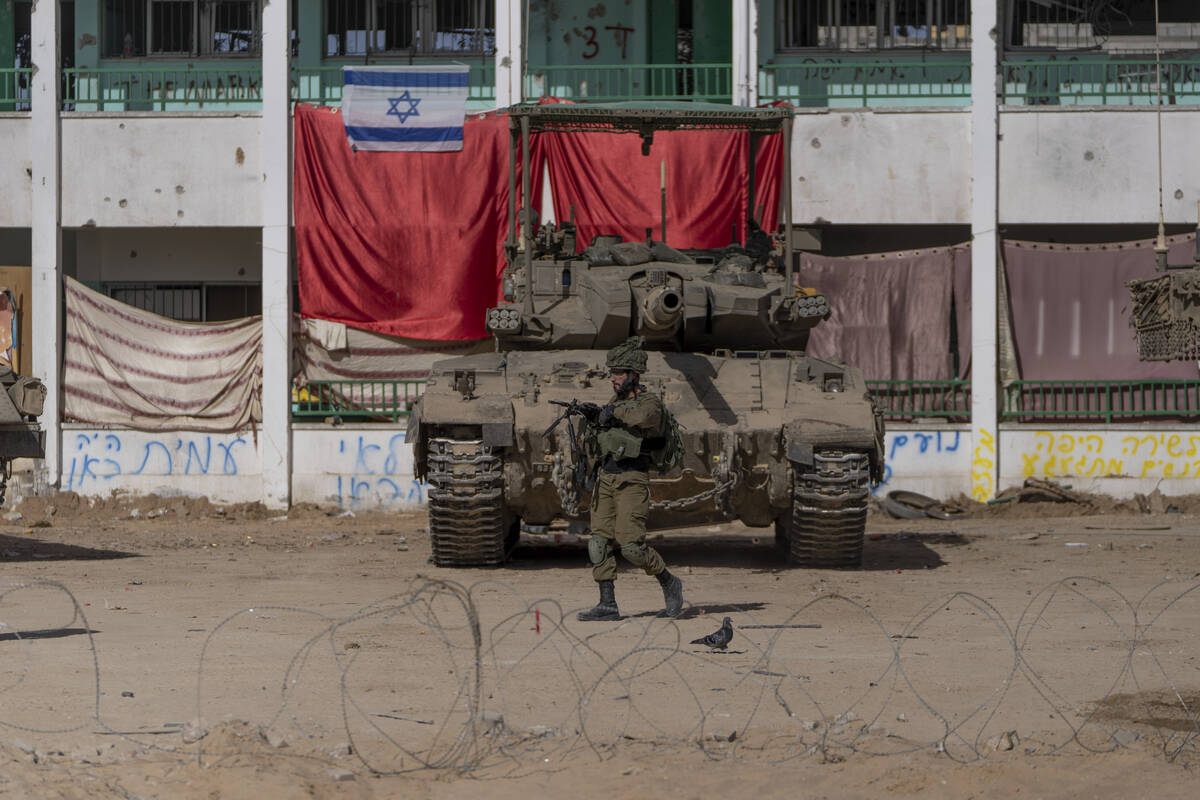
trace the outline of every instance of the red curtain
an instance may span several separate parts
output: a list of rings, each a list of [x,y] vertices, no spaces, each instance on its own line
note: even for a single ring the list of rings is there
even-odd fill
[[[462,152],[437,153],[350,151],[339,112],[297,105],[295,113],[294,202],[301,315],[326,319],[382,334],[431,340],[459,340],[484,337],[484,310],[497,302],[508,204],[508,117],[494,114],[466,119]],[[540,162],[535,159],[533,175],[541,175]]]
[[[667,243],[680,248],[720,247],[731,243],[735,223],[739,242],[745,239],[748,133],[718,130],[656,132],[648,157],[641,154],[642,138],[635,134],[589,133],[546,133],[538,135],[538,150],[548,161],[557,219],[567,220],[573,205],[581,250],[597,234],[619,234],[624,240],[645,241],[646,228],[651,226],[653,239],[661,239],[660,164],[666,162],[667,212]],[[780,134],[761,138],[756,156],[756,211],[761,205],[764,230],[775,231],[778,221],[782,151]]]
[[[811,356],[841,360],[859,367],[867,380],[941,380],[966,376],[970,353],[970,246],[952,246],[911,251],[840,257],[803,253],[798,274],[799,285],[816,288],[828,296],[832,310],[831,318],[813,329],[807,350]],[[951,298],[957,305],[959,371],[955,374],[951,334]]]

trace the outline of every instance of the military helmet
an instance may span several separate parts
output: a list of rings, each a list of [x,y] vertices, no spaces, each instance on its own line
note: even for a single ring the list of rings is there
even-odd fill
[[[610,369],[625,369],[635,371],[639,373],[645,372],[647,361],[647,353],[641,348],[645,340],[639,336],[633,336],[607,351],[606,366]]]

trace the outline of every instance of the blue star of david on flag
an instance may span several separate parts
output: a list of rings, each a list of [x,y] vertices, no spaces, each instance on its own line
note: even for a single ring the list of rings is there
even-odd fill
[[[469,72],[468,65],[422,65],[418,66],[345,67],[342,114],[348,140],[354,149],[382,151],[441,151],[462,150]]]
[[[409,91],[405,91],[398,97],[388,99],[390,106],[386,113],[390,116],[396,116],[402,125],[409,117],[420,116],[416,106],[421,102],[420,98],[412,98]],[[399,108],[400,103],[408,103],[408,108],[402,112]]]

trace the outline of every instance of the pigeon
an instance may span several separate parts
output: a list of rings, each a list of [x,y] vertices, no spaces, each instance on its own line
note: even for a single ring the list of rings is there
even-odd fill
[[[730,617],[726,616],[723,620],[722,627],[713,633],[698,639],[692,641],[691,644],[696,644],[705,645],[714,650],[724,650],[732,640],[733,634],[732,621]]]

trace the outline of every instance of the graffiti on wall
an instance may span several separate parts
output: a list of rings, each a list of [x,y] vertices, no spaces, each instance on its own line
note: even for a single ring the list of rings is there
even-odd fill
[[[995,450],[995,438],[992,432],[982,427],[977,430],[971,470],[972,492],[973,499],[979,502],[985,502],[994,497],[996,489],[995,476],[996,455]]]
[[[966,438],[961,431],[936,431],[924,432],[906,431],[886,435],[885,467],[883,481],[871,491],[877,494],[886,490],[898,466],[901,479],[910,473],[921,475],[936,474],[942,470],[950,457],[966,445]]]
[[[1036,431],[1031,442],[1020,450],[1022,477],[1054,478],[1073,477],[1200,478],[1200,436],[1186,433],[1160,432],[1137,434],[1126,432],[1062,432]]]
[[[423,505],[425,501],[425,485],[413,477],[412,449],[405,441],[405,433],[375,435],[359,433],[340,437],[336,446],[338,467],[336,477],[336,496],[339,507],[351,510],[358,508]]]
[[[113,480],[125,476],[190,476],[219,475],[232,476],[260,470],[254,445],[242,437],[171,433],[158,436],[139,432],[83,431],[67,435],[65,446],[69,460],[64,471],[65,490],[87,493],[119,485]]]

